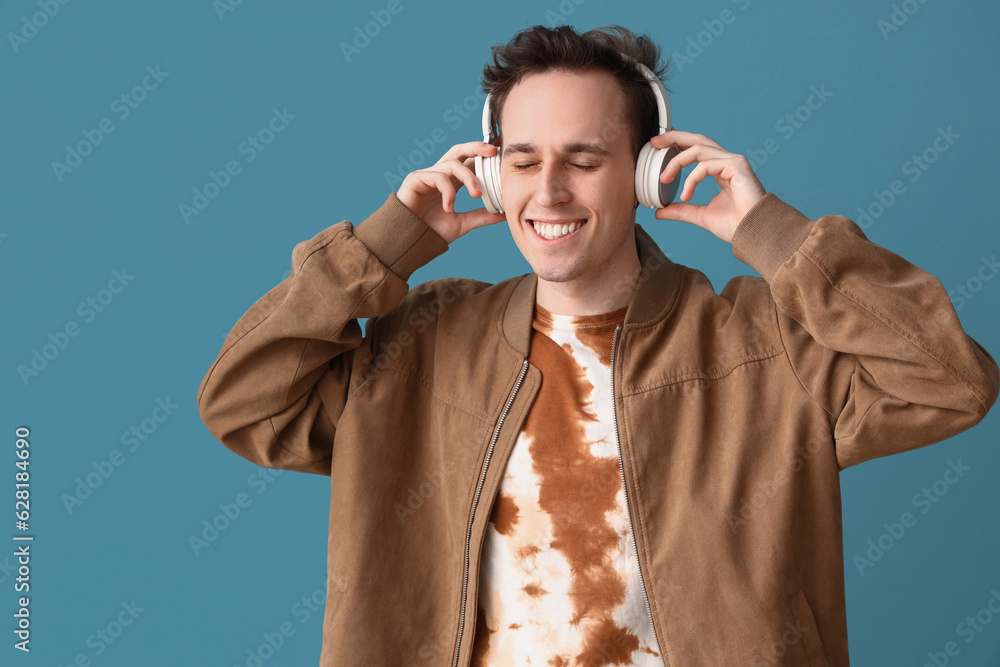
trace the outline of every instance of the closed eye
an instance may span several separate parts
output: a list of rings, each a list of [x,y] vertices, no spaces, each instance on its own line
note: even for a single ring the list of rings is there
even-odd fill
[[[584,171],[591,171],[597,168],[599,165],[579,164],[573,164],[571,165]],[[512,165],[515,170],[519,170],[523,171],[533,166],[538,163],[531,163],[527,164],[516,164]]]

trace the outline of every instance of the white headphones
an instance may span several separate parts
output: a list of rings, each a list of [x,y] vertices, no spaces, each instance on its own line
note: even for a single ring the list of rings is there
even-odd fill
[[[680,173],[670,183],[660,183],[659,177],[669,161],[679,153],[677,146],[665,148],[655,148],[647,141],[638,155],[635,173],[635,194],[640,204],[648,208],[661,208],[674,201],[680,180]],[[500,150],[491,157],[475,156],[475,171],[483,195],[482,199],[487,210],[492,213],[504,212],[500,179]],[[632,61],[650,83],[657,101],[660,134],[672,128],[669,102],[663,84],[646,66],[622,52],[622,57]],[[490,107],[491,95],[487,95],[484,105],[482,124],[484,137],[483,141],[489,143],[492,126]]]

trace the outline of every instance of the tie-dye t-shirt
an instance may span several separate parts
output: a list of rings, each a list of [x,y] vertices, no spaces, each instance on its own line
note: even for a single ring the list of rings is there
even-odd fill
[[[646,665],[663,666],[645,606],[620,474],[612,409],[610,359],[614,328],[624,320],[625,308],[599,316],[557,316],[536,305],[529,359],[542,373],[541,387],[507,463],[490,518],[481,558],[478,608],[472,667]]]

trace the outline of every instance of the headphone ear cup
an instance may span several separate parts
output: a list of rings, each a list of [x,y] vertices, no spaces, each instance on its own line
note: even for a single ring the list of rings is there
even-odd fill
[[[640,204],[648,208],[661,208],[672,202],[675,198],[680,180],[680,172],[670,183],[660,183],[659,177],[668,164],[680,151],[674,146],[663,148],[654,148],[648,141],[643,147],[637,159],[635,178],[636,196]]]
[[[665,149],[658,149],[658,156],[654,158],[654,164],[658,161],[659,165],[655,172],[656,183],[658,188],[661,207],[665,206],[673,202],[677,194],[681,180],[681,170],[669,183],[663,183],[659,181],[659,177],[667,166],[670,161],[679,154],[679,149],[675,146],[671,146]]]
[[[481,191],[484,205],[490,213],[499,213],[504,212],[500,182],[500,160],[498,156],[475,156],[475,170]]]

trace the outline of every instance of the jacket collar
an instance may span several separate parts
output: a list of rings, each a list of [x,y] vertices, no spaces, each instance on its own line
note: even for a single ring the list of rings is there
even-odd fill
[[[625,319],[625,327],[642,324],[657,318],[673,307],[677,294],[677,266],[668,258],[640,225],[636,224],[636,244],[642,271],[628,306]],[[503,315],[502,327],[505,338],[512,347],[526,357],[529,351],[537,283],[537,274],[531,273],[521,277],[515,283]]]

